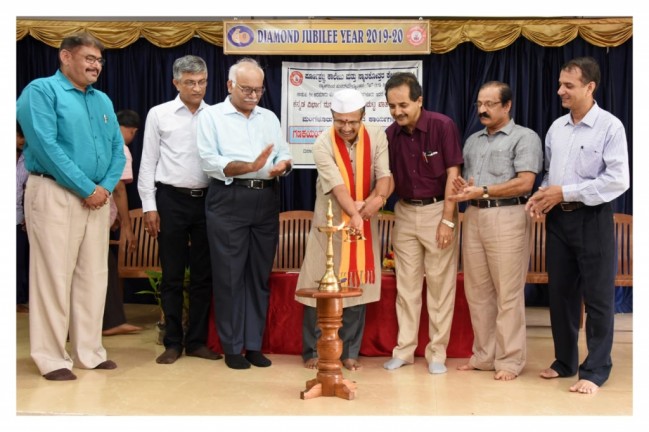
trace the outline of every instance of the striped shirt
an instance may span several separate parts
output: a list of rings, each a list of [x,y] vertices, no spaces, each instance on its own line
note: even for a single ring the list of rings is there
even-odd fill
[[[612,201],[626,191],[630,186],[627,143],[624,127],[618,118],[600,108],[596,102],[580,123],[574,124],[570,113],[557,119],[550,128],[546,136],[545,145],[546,151],[545,168],[546,172],[541,186],[562,185],[564,201],[578,201],[593,206]]]

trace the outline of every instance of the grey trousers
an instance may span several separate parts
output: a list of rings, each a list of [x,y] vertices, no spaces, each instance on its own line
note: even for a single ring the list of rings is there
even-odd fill
[[[343,342],[343,348],[341,360],[352,359],[357,359],[359,355],[365,323],[366,305],[364,304],[348,307],[343,309],[343,324],[339,331],[339,336]],[[303,341],[302,356],[305,361],[311,358],[317,358],[317,341],[321,334],[321,330],[317,326],[317,308],[304,305],[302,336]]]

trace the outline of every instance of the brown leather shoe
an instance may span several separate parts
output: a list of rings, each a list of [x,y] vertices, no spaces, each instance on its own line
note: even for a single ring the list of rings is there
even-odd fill
[[[54,381],[59,381],[76,380],[76,375],[72,373],[72,371],[66,368],[62,368],[50,372],[42,376],[46,379]]]
[[[181,356],[182,352],[175,348],[167,348],[161,355],[156,358],[156,363],[161,364],[172,364]]]
[[[105,370],[109,370],[116,369],[117,367],[116,363],[111,360],[107,360],[103,362],[94,367],[94,369]]]
[[[191,352],[186,351],[186,355],[189,356],[197,357],[210,360],[218,360],[223,358],[222,355],[211,350],[208,347],[203,345],[199,348]]]

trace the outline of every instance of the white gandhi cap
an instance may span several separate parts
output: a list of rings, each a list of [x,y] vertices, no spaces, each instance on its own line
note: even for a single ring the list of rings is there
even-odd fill
[[[366,103],[362,94],[358,90],[352,89],[345,89],[334,93],[331,108],[334,112],[342,114],[350,113],[358,110],[364,107]]]

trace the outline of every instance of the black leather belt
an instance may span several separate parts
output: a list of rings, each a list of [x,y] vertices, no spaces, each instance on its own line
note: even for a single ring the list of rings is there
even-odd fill
[[[195,189],[179,187],[174,186],[166,184],[159,182],[155,182],[156,187],[161,188],[172,190],[182,194],[187,195],[194,198],[200,198],[205,196],[208,188],[199,188]]]
[[[523,204],[527,203],[528,199],[525,197],[513,197],[515,198],[494,199],[490,199],[470,200],[469,204],[478,208],[489,208],[509,206]]]
[[[234,178],[232,184],[249,188],[250,189],[262,189],[272,187],[276,184],[277,180],[275,179],[246,179]]]
[[[33,175],[41,177],[50,179],[56,181],[56,180],[53,176],[49,174],[43,173],[32,172],[31,175]]]
[[[569,212],[582,208],[586,206],[583,202],[562,202],[558,205],[560,205],[561,210],[565,212]]]
[[[423,206],[431,204],[445,200],[443,195],[441,196],[433,197],[429,198],[411,199],[403,198],[402,201],[408,204],[416,206]]]

